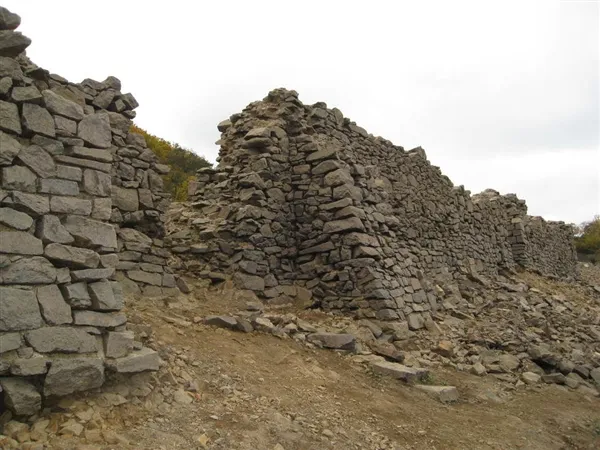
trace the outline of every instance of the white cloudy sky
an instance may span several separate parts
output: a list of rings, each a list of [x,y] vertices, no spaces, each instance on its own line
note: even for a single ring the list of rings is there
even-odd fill
[[[278,86],[297,90],[305,103],[324,101],[370,131],[408,149],[421,145],[434,165],[438,165],[455,182],[475,192],[491,187],[503,193],[513,192],[528,201],[530,214],[578,223],[600,213],[599,84],[599,5],[597,1],[468,1],[324,0],[278,1],[256,0],[198,1],[184,0],[158,1],[0,0],[2,4],[22,16],[21,31],[34,41],[27,54],[39,65],[76,82],[88,77],[101,80],[110,74],[122,79],[124,91],[131,91],[140,102],[137,123],[152,133],[178,143],[214,161],[218,153],[216,124]]]

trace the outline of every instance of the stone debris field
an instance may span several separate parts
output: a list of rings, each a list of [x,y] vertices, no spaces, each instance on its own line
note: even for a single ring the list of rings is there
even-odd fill
[[[32,41],[17,30],[22,18],[0,6],[0,449],[268,449],[600,449],[600,268],[577,262],[570,225],[527,215],[526,203],[513,194],[503,195],[491,189],[475,195],[452,182],[429,162],[423,148],[408,150],[372,135],[326,103],[304,105],[295,91],[279,88],[218,124],[220,152],[216,167],[200,169],[189,187],[188,202],[172,203],[161,178],[170,171],[147,146],[144,137],[131,131],[138,103],[115,76],[73,83],[34,64],[25,54]]]

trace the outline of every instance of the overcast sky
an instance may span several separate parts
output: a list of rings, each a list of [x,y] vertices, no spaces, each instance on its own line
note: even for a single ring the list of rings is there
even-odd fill
[[[154,134],[189,148],[213,162],[218,154],[216,124],[278,86],[297,90],[303,103],[327,102],[374,135],[380,135],[408,149],[421,145],[433,162],[458,185],[463,184],[474,193],[491,188],[527,199],[530,214],[568,222],[580,222],[600,213],[599,10],[598,1],[398,1],[394,0],[204,1],[178,0],[162,1],[0,0],[2,4],[23,17],[20,30],[34,41],[27,51],[33,62],[76,83],[87,77],[102,80],[113,74],[122,80],[123,90],[132,92],[140,103],[136,123]]]

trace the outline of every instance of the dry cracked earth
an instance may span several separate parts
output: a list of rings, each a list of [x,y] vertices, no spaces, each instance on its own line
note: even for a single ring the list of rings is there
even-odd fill
[[[556,384],[516,384],[491,375],[481,376],[459,371],[449,365],[439,364],[432,368],[428,384],[457,386],[460,397],[457,402],[445,404],[410,385],[372,372],[360,356],[312,347],[285,336],[258,332],[244,333],[204,325],[202,318],[215,314],[226,314],[245,309],[247,298],[226,283],[216,287],[208,287],[201,281],[189,280],[193,292],[175,299],[129,299],[127,307],[131,325],[147,344],[160,351],[164,364],[158,373],[139,374],[129,378],[112,379],[100,390],[66,398],[46,408],[43,414],[23,424],[3,415],[5,437],[0,438],[0,448],[97,450],[120,449],[235,449],[239,450],[396,449],[600,449],[600,399],[588,391],[572,390]],[[332,319],[319,311],[283,311],[279,314],[296,314],[309,323]],[[543,281],[547,289],[558,288],[549,281]],[[597,277],[599,272],[590,271],[586,276]],[[531,284],[533,275],[523,274]]]

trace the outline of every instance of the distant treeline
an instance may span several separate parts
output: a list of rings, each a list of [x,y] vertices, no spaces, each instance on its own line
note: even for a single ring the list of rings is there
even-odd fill
[[[596,216],[593,220],[581,224],[577,228],[575,239],[575,245],[579,254],[581,255],[585,255],[585,259],[594,262],[600,262],[600,216]]]
[[[157,156],[162,164],[168,165],[171,169],[169,173],[163,177],[165,184],[165,189],[171,193],[174,201],[186,201],[189,181],[194,179],[197,170],[212,165],[204,158],[197,155],[191,151],[183,148],[176,143],[169,142],[163,139],[151,134],[135,125],[132,125],[131,130],[144,136],[147,145]]]

